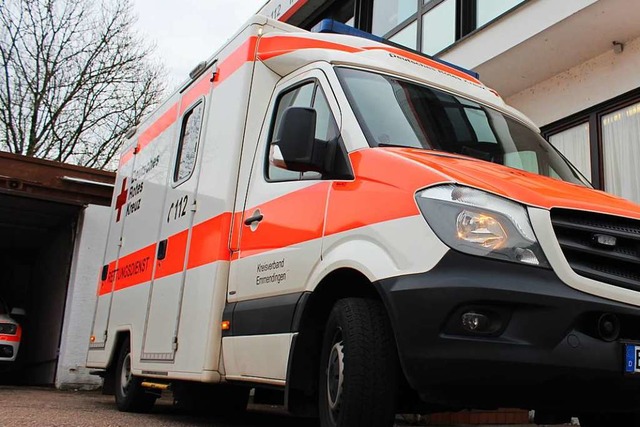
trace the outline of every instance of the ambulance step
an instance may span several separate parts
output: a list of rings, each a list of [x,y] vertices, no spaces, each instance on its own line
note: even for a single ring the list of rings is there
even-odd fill
[[[155,390],[166,390],[170,389],[170,384],[163,383],[159,383],[147,381],[144,381],[141,383],[142,387]]]

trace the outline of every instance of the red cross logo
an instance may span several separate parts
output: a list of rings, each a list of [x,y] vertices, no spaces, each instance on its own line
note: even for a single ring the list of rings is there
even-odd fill
[[[117,217],[116,222],[120,222],[122,208],[126,203],[128,194],[127,185],[126,187],[127,178],[125,177],[122,183],[122,188],[120,193],[117,197],[116,200],[116,204],[115,208],[118,212],[117,213]]]

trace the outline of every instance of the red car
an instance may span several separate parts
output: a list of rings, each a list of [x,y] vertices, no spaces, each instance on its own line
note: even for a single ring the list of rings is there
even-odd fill
[[[15,308],[10,312],[5,302],[0,298],[0,362],[11,362],[15,361],[19,348],[21,339],[22,331],[20,324],[9,315],[24,315],[24,310],[19,308]]]

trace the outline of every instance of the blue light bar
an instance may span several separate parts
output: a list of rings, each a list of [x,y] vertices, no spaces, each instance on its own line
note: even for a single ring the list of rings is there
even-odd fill
[[[479,73],[461,67],[443,60],[414,50],[390,41],[381,37],[366,32],[337,21],[330,19],[324,19],[314,26],[311,30],[311,32],[320,33],[326,33],[348,35],[364,38],[402,49],[417,55],[419,55],[465,73],[479,80]]]

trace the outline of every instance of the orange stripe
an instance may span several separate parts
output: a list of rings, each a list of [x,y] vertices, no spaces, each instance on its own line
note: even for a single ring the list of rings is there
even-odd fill
[[[359,48],[343,44],[303,37],[287,36],[278,36],[261,38],[256,50],[258,36],[252,36],[218,65],[218,71],[215,78],[215,85],[219,84],[228,78],[247,62],[255,61],[256,56],[261,60],[265,60],[302,49],[327,49],[353,53],[369,50],[383,50],[415,61],[444,72],[477,84],[482,84],[480,81],[461,71],[425,57],[396,48],[384,46],[378,46]],[[120,165],[127,163],[135,153],[143,149],[176,121],[178,115],[182,114],[198,97],[208,93],[210,89],[210,81],[208,76],[203,76],[198,83],[189,90],[182,98],[181,106],[178,111],[178,104],[173,105],[155,122],[148,127],[140,136],[136,147],[127,151],[121,156]],[[293,13],[305,4],[307,0],[301,0],[291,9]]]
[[[228,212],[222,214],[205,221],[193,227],[192,236],[187,267],[189,269],[221,260],[230,260],[230,254],[228,245],[232,214]]]
[[[193,227],[187,269],[193,268],[221,260],[230,260],[230,253],[228,247],[228,241],[232,214],[228,211]],[[126,268],[125,273],[120,273],[115,269],[116,261],[112,261],[109,266],[107,279],[100,283],[98,295],[104,295],[110,293],[112,280],[116,280],[114,291],[123,289],[150,281],[152,277],[151,263],[156,260],[156,245],[154,244],[120,258],[118,265],[120,270]],[[187,246],[188,230],[184,230],[169,237],[167,245],[167,255],[165,259],[157,262],[155,278],[160,278],[175,274],[183,271]]]
[[[234,215],[228,212],[221,214],[194,226],[187,264],[187,270],[221,260],[234,260],[298,244],[322,237],[328,190],[330,199],[326,217],[325,236],[381,222],[419,214],[413,195],[416,190],[430,184],[443,181],[442,175],[430,171],[413,161],[380,149],[365,149],[349,154],[357,179],[350,182],[336,182],[324,181],[297,191],[287,194]],[[162,277],[182,271],[186,246],[186,230],[169,237],[167,259],[158,264],[156,277]],[[231,255],[229,247],[231,224],[234,220],[234,230],[242,230],[241,253],[235,252]],[[242,219],[251,216],[257,208],[265,217],[255,233],[242,223]],[[140,251],[128,256],[132,260],[140,259],[142,255]],[[139,277],[137,283],[147,282],[151,278]],[[119,265],[127,265],[130,259],[121,259]],[[110,282],[106,281],[105,290],[110,291]],[[116,283],[116,290],[123,288]]]
[[[322,237],[325,210],[328,190],[330,182],[325,181],[306,188],[296,191],[244,211],[244,218],[251,216],[257,208],[265,216],[256,232],[252,232],[249,227],[243,224],[242,239],[240,257],[246,257],[273,250],[278,249]]]
[[[442,175],[431,171],[416,162],[382,149],[365,149],[349,154],[357,179],[350,182],[336,182],[324,181],[282,196],[236,214],[226,212],[193,226],[187,270],[221,260],[228,261],[290,246],[322,237],[328,191],[330,200],[326,215],[325,236],[381,222],[419,214],[413,195],[416,190],[430,184],[443,181]],[[186,250],[187,230],[169,237],[167,258],[157,264],[156,278],[164,277],[182,271]],[[124,266],[149,256],[155,259],[155,244],[122,258],[118,266]],[[119,277],[114,290],[121,289],[151,280],[151,273],[146,271],[144,275],[127,278],[124,284]],[[242,219],[250,216],[259,208],[265,219],[260,223],[258,232],[251,232],[248,226],[243,224]],[[235,230],[242,230],[241,253],[235,252],[231,254],[229,247],[240,233],[229,236],[233,220]],[[100,296],[111,291],[110,276],[101,286]],[[115,263],[111,262],[109,269],[112,275]]]
[[[333,182],[331,190],[325,226],[325,236],[381,222],[419,214],[413,195],[416,189],[435,181],[441,181],[442,177],[414,165],[402,158],[391,156],[379,149],[364,149],[350,154],[351,161],[357,180],[350,182]]]
[[[208,94],[212,86],[211,77],[207,74],[200,79],[191,89],[184,94],[181,100],[180,105],[180,109],[179,114],[180,116],[200,97]]]
[[[116,277],[114,271],[116,267],[116,260],[110,262],[108,268],[107,278],[105,280],[101,280],[99,284],[98,291],[98,295],[103,295],[111,292],[112,285]],[[102,271],[99,273],[102,274]]]
[[[303,49],[325,49],[336,50],[351,53],[361,52],[363,49],[342,44],[309,38],[292,36],[274,36],[272,37],[265,37],[261,39],[258,48],[258,53],[257,55],[260,60],[265,60]]]
[[[153,267],[153,262],[155,257],[156,247],[155,243],[144,248],[134,252],[119,259],[117,270],[110,271],[109,274],[113,274],[115,281],[114,291],[116,291],[150,281],[152,277]]]
[[[195,100],[201,96],[208,94],[212,83],[209,76],[205,75],[182,96],[179,109],[177,102],[173,105],[158,119],[153,123],[139,136],[137,146],[123,154],[120,161],[121,166],[128,162],[132,158],[135,153],[136,148],[138,153],[169,127],[176,122],[177,118],[183,114],[186,109],[190,107]],[[215,80],[216,86],[227,79],[248,61],[253,61],[255,57],[255,49],[257,40],[257,36],[252,36],[244,43],[219,64]]]
[[[185,256],[187,248],[188,230],[185,230],[172,236],[167,239],[166,257],[162,260],[157,260],[157,263],[154,278],[157,279],[171,275],[183,271],[184,267]]]
[[[482,85],[481,82],[472,76],[454,68],[420,55],[409,52],[401,49],[383,45],[364,47],[360,48],[338,43],[304,37],[282,35],[262,38],[258,47],[258,56],[260,60],[265,60],[303,49],[328,49],[351,53],[375,50],[383,50],[414,61],[477,84]]]
[[[121,156],[119,165],[120,167],[128,162],[134,155],[134,154],[136,147],[134,146],[128,150]]]
[[[168,128],[177,120],[178,105],[174,104],[157,120],[151,125],[139,136],[138,140],[137,151],[139,152]]]
[[[299,0],[298,2],[293,5],[290,9],[281,16],[281,17],[277,19],[282,22],[285,22],[299,10],[302,6],[306,4],[308,0]]]
[[[218,64],[218,72],[215,79],[216,86],[228,78],[247,62],[255,60],[256,50],[256,45],[258,38],[257,36],[251,36],[237,49],[222,61]]]

